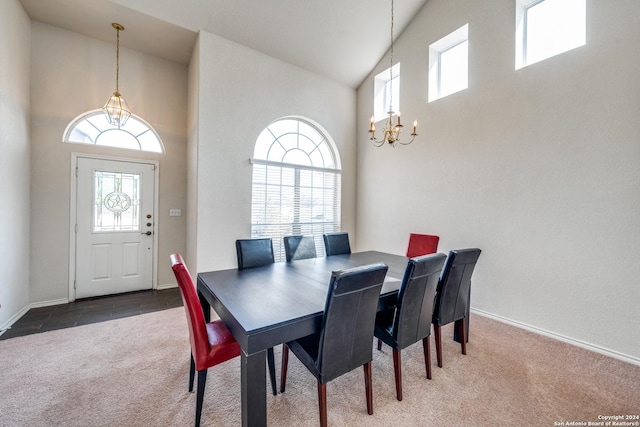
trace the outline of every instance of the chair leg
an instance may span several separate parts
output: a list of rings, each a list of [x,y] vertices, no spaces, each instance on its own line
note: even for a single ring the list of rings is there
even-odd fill
[[[272,347],[267,350],[267,356],[268,368],[269,372],[273,395],[277,395],[277,388],[276,381],[275,366],[274,349]]]
[[[280,393],[284,393],[285,389],[286,379],[287,374],[288,362],[289,349],[287,345],[283,344],[282,352],[281,371],[281,382]]]
[[[432,378],[431,365],[431,351],[429,335],[422,340],[423,342],[423,347],[425,362],[427,379],[431,380]]]
[[[441,331],[441,327],[436,325],[434,325],[435,339],[436,347],[437,359],[437,363],[438,367],[442,368],[442,348]]]
[[[200,423],[203,401],[204,393],[207,374],[207,369],[198,371],[197,399],[196,402],[196,408],[195,427],[199,427]]]
[[[397,400],[402,402],[402,382],[401,359],[401,351],[395,348],[393,350],[393,356],[394,370],[396,390]]]
[[[466,356],[466,325],[465,320],[467,320],[463,318],[463,319],[456,320],[455,325],[458,331],[460,337],[462,337],[460,341],[461,342],[462,354]]]
[[[320,419],[320,427],[327,427],[327,407],[326,388],[326,384],[322,384],[319,380],[317,384],[318,390],[319,411]]]
[[[195,363],[193,357],[191,353],[190,362],[189,382],[189,386],[188,390],[189,392],[193,392],[194,379],[195,375]]]
[[[366,395],[367,411],[369,415],[373,415],[373,409],[372,386],[372,362],[369,362],[363,365],[364,370],[365,382],[365,389]]]
[[[378,340],[377,343],[377,350],[379,350],[380,351],[382,347],[382,342],[379,338]]]

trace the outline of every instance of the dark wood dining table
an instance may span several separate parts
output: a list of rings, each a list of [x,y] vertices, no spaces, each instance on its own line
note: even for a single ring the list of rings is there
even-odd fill
[[[374,251],[363,252],[287,262],[280,262],[261,267],[242,270],[232,269],[198,273],[197,288],[207,321],[210,321],[210,307],[214,310],[231,331],[241,348],[241,406],[243,426],[267,426],[266,383],[266,350],[277,345],[311,334],[320,330],[328,286],[332,272],[358,266],[381,262],[385,263],[389,268],[380,296],[378,310],[395,303],[399,287],[405,271],[408,259],[404,256]]]

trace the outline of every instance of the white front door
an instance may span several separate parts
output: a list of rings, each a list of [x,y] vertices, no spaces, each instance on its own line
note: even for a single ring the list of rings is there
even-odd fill
[[[124,161],[77,157],[76,172],[76,226],[75,299],[153,288],[153,271],[155,228],[155,164],[135,161]]]

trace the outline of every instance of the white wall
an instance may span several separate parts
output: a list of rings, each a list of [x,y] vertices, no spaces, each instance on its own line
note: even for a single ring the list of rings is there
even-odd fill
[[[336,143],[343,167],[342,186],[342,229],[355,233],[355,120],[355,91],[304,70],[209,33],[200,32],[199,41],[198,161],[197,184],[197,271],[236,267],[235,239],[250,237],[251,193],[252,166],[249,161],[258,135],[270,122],[283,116],[296,115],[308,117],[326,129]]]
[[[28,304],[29,294],[29,189],[30,185],[29,108],[29,79],[31,35],[30,30],[30,21],[18,0],[2,0],[0,4],[0,51],[0,121],[0,194],[2,199],[0,213],[0,331],[15,321],[16,315]]]
[[[70,170],[71,151],[122,157],[158,160],[160,165],[159,211],[156,218],[159,223],[158,285],[174,284],[175,280],[169,265],[169,253],[185,250],[186,167],[187,87],[188,70],[187,66],[120,47],[120,90],[133,112],[151,124],[159,134],[166,150],[165,154],[142,153],[136,151],[76,144],[65,144],[61,142],[64,130],[70,121],[80,114],[92,109],[101,108],[115,87],[115,43],[107,43],[45,24],[33,21],[32,26],[31,101],[32,117],[31,254],[31,302],[54,301],[68,297]],[[169,217],[169,208],[183,208],[183,217]]]
[[[187,235],[185,261],[195,281],[197,270],[197,257],[196,259],[198,235],[197,231],[198,205],[197,201],[198,181],[198,167],[199,103],[200,99],[199,95],[200,85],[200,43],[198,38],[195,44],[189,66],[188,91],[188,133],[187,156],[187,220],[186,231]]]
[[[640,288],[638,284],[640,273],[640,59],[637,54],[640,37],[640,3],[636,0],[587,0],[587,45],[514,72],[515,0],[455,1],[429,0],[395,45],[394,58],[401,62],[401,112],[406,123],[418,118],[419,136],[414,144],[394,149],[369,146],[367,128],[372,109],[373,76],[389,66],[388,57],[383,59],[358,90],[358,248],[405,252],[410,231],[439,234],[441,251],[476,246],[483,250],[473,278],[472,307],[636,363],[640,362]],[[428,45],[467,23],[469,27],[469,89],[427,104]]]

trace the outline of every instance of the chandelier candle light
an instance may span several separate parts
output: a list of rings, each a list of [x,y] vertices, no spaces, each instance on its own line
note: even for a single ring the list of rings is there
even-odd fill
[[[395,148],[396,144],[399,143],[405,145],[412,143],[417,135],[417,119],[413,124],[413,129],[411,135],[412,138],[407,142],[400,141],[400,135],[403,126],[400,119],[401,115],[399,111],[397,114],[397,120],[395,124],[393,118],[394,114],[392,100],[392,86],[391,82],[393,78],[393,54],[394,40],[393,35],[394,13],[394,2],[391,0],[391,37],[389,77],[389,106],[388,117],[384,128],[382,132],[382,136],[380,140],[377,140],[375,136],[375,125],[373,115],[371,118],[369,133],[371,133],[370,139],[376,147],[380,147],[387,143]]]
[[[109,123],[119,128],[125,124],[131,114],[130,110],[126,102],[119,92],[118,84],[119,82],[119,32],[125,30],[123,25],[116,23],[112,23],[112,27],[117,31],[116,69],[116,89],[107,101],[102,110],[103,110]]]

